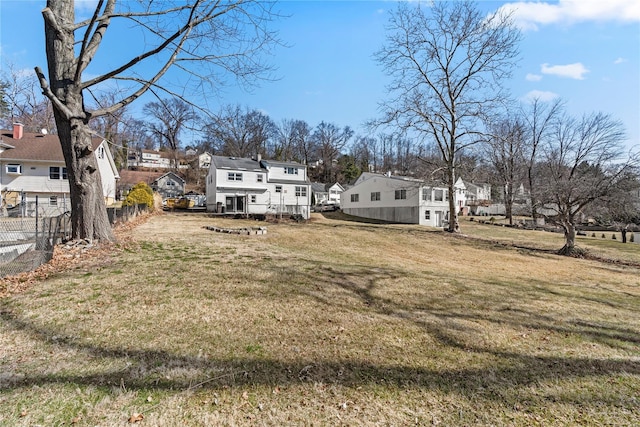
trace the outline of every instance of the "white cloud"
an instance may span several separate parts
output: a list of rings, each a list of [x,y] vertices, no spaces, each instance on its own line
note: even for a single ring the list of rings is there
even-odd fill
[[[529,92],[521,98],[524,101],[530,101],[536,99],[543,102],[548,102],[553,100],[559,97],[559,95],[553,92],[547,91],[534,90]]]
[[[552,75],[580,80],[585,79],[584,75],[590,71],[581,63],[576,63],[564,65],[550,65],[545,63],[541,65],[541,72],[544,74]]]
[[[513,13],[516,24],[523,30],[538,30],[539,25],[558,24],[571,24],[589,21],[597,21],[640,22],[640,2],[636,0],[560,0],[552,3],[538,1],[534,2],[521,1],[505,4],[498,10],[508,13]]]
[[[624,63],[628,61],[626,58],[618,57],[620,58],[617,58],[614,62],[614,64],[618,65],[619,64]]]
[[[528,73],[525,78],[527,81],[536,82],[542,80],[543,76],[542,76],[538,74]]]

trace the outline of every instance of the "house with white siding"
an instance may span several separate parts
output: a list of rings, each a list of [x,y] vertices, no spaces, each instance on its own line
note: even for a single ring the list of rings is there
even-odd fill
[[[259,156],[255,159],[218,156],[212,156],[206,183],[207,211],[211,212],[231,214],[262,215],[273,214],[300,215],[307,220],[310,215],[311,193],[311,184],[308,179],[306,166],[295,162],[284,162],[264,160]]]
[[[7,209],[20,205],[23,215],[34,216],[37,204],[38,214],[45,216],[59,215],[71,209],[69,185],[66,166],[58,136],[44,133],[25,133],[22,124],[14,124],[13,131],[0,131],[0,207]],[[108,206],[116,200],[116,182],[119,176],[110,151],[105,140],[93,137],[92,144],[102,182],[103,195]]]
[[[340,206],[340,194],[344,191],[344,187],[339,183],[337,182],[333,184],[312,183],[312,192],[314,196],[316,204],[327,205],[333,205]]]
[[[344,213],[355,216],[398,223],[418,224],[435,227],[443,227],[449,218],[448,189],[440,185],[434,185],[418,179],[407,177],[366,172],[361,174],[353,186],[345,190],[341,195],[341,208]],[[461,200],[456,200],[457,207]]]

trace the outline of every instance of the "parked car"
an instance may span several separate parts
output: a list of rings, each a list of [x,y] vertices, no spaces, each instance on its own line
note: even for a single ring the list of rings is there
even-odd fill
[[[313,210],[316,212],[321,212],[336,211],[340,209],[340,206],[337,204],[328,203],[324,203],[322,204],[318,204],[314,206]]]

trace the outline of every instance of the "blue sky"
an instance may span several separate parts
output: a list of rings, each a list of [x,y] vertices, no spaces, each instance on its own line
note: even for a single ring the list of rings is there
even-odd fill
[[[366,133],[362,123],[377,116],[377,105],[385,96],[385,77],[380,66],[374,62],[373,55],[384,43],[384,28],[388,20],[388,12],[398,7],[394,1],[284,1],[279,4],[280,12],[289,16],[276,24],[280,37],[288,46],[276,49],[274,56],[268,59],[277,67],[278,81],[266,82],[251,92],[235,87],[228,87],[216,97],[208,98],[209,108],[216,111],[224,104],[238,104],[262,110],[277,122],[283,119],[303,119],[313,126],[324,120],[342,126],[350,125],[359,135]],[[562,1],[515,2],[481,1],[480,5],[488,11],[503,7],[514,11],[517,23],[522,28],[521,61],[509,84],[514,97],[525,100],[532,95],[548,98],[560,97],[566,101],[569,112],[576,115],[598,111],[609,113],[624,123],[629,137],[628,147],[640,146],[640,2],[636,0],[590,0]],[[0,66],[4,71],[9,63],[16,67],[32,70],[35,65],[46,68],[41,10],[47,2],[40,0],[1,0],[0,5]]]

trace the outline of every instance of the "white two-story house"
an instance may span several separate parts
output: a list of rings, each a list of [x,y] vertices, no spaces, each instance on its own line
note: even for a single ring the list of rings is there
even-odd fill
[[[365,172],[361,174],[353,186],[342,193],[340,204],[343,212],[350,215],[399,223],[417,224],[436,227],[442,227],[449,218],[448,191],[445,187],[432,185],[417,179],[406,177]]]
[[[259,157],[255,159],[218,156],[212,156],[206,183],[207,210],[211,212],[224,213],[234,213],[252,215],[281,214],[298,214],[307,220],[310,215],[311,185],[308,179],[306,166],[298,163],[263,160]]]
[[[36,214],[36,205],[38,214],[45,216],[59,215],[71,209],[69,186],[66,167],[58,135],[24,132],[22,124],[14,124],[13,131],[0,131],[0,208],[9,209],[19,206],[21,215],[32,216]],[[116,167],[106,141],[100,138],[93,138],[92,143],[101,179],[105,201],[109,205],[115,201],[116,193],[116,181],[119,177]]]

